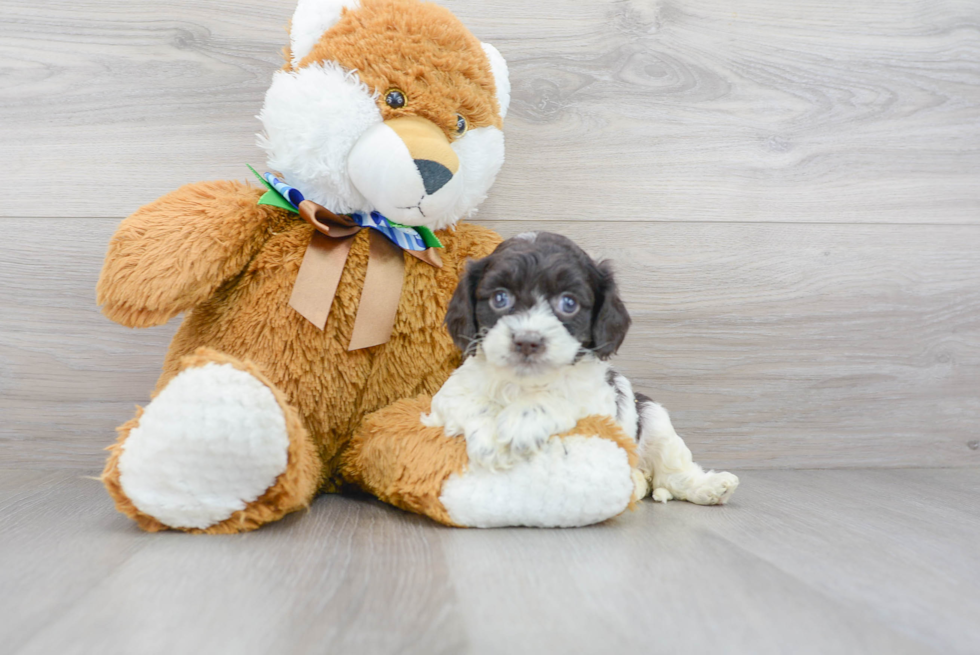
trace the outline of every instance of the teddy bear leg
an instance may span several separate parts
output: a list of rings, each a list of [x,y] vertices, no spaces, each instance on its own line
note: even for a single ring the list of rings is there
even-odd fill
[[[451,475],[443,486],[440,498],[454,522],[473,527],[527,526],[532,527],[576,527],[594,524],[618,516],[646,493],[645,481],[635,468],[637,461],[634,444],[610,418],[594,416],[583,419],[569,432],[550,439],[543,449],[502,472],[476,467]]]
[[[296,410],[253,364],[204,348],[182,359],[179,372],[135,417],[118,429],[119,438],[112,447],[102,478],[119,511],[134,519],[141,528],[152,532],[168,528],[191,532],[230,533],[251,530],[308,505],[318,490],[321,467],[318,455]]]
[[[507,526],[564,527],[590,525],[619,515],[645,492],[645,481],[633,472],[636,461],[634,444],[609,418],[591,417],[582,420],[571,432],[551,439],[543,450],[505,470],[495,471],[469,466],[464,437],[446,437],[441,428],[423,426],[419,417],[431,410],[428,397],[400,401],[367,417],[345,453],[343,471],[345,478],[389,503],[409,511],[424,514],[445,525],[465,527],[503,527]]]

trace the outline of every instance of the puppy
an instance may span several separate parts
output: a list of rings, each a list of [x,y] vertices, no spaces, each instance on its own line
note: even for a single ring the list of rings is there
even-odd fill
[[[572,429],[580,419],[590,415],[611,415],[638,445],[641,497],[652,490],[655,500],[685,499],[698,504],[724,504],[737,487],[738,479],[730,473],[704,472],[673,428],[666,411],[648,397],[634,393],[630,381],[606,363],[623,342],[631,321],[619,294],[609,262],[594,262],[584,251],[564,236],[544,232],[523,234],[502,242],[490,256],[470,263],[449,305],[445,324],[466,359],[433,398],[431,413],[422,417],[424,425],[443,428],[447,436],[464,436],[471,465],[503,470],[536,453],[551,437]]]

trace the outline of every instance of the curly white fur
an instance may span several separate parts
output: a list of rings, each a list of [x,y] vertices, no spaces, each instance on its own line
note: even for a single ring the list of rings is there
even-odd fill
[[[686,500],[696,504],[706,505],[725,504],[739,485],[738,477],[728,472],[704,471],[701,466],[694,462],[691,451],[674,429],[667,412],[660,404],[645,401],[640,407],[642,430],[638,450],[640,460],[639,468],[650,482],[654,499],[662,503],[672,499]]]
[[[647,484],[639,484],[641,497],[651,493],[658,502],[677,499],[705,505],[726,503],[738,485],[738,478],[729,472],[706,472],[694,462],[689,448],[675,431],[665,408],[649,400],[637,401],[629,380],[590,354],[580,355],[579,344],[567,331],[543,300],[527,311],[501,318],[485,335],[471,356],[454,372],[433,399],[430,413],[421,417],[424,425],[442,428],[448,437],[464,436],[472,470],[505,471],[530,460],[553,446],[553,436],[571,430],[580,419],[594,414],[614,417],[627,435],[638,441],[639,470]],[[538,332],[546,343],[545,356],[536,370],[529,372],[512,365],[512,336],[523,329]]]
[[[301,190],[305,197],[341,214],[375,209],[351,182],[347,163],[351,150],[365,132],[383,121],[373,93],[357,76],[332,61],[307,65],[297,71],[277,71],[266,94],[265,103],[258,117],[266,130],[258,137],[258,145],[267,151],[269,169],[282,173],[287,183]]]
[[[462,364],[433,398],[431,413],[423,418],[423,424],[442,427],[448,436],[465,435],[470,463],[490,469],[505,469],[541,450],[552,436],[571,430],[580,419],[590,415],[616,415],[616,391],[604,381],[609,365],[590,355],[573,364],[581,346],[554,315],[546,301],[539,301],[531,310],[503,317],[487,332],[475,354]],[[524,330],[539,333],[547,344],[544,357],[533,372],[522,371],[511,365],[513,335]]]

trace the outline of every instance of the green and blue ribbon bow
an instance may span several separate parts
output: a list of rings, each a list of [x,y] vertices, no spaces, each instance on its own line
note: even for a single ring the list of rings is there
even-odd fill
[[[358,212],[347,214],[356,224],[363,228],[368,228],[378,231],[402,249],[412,251],[423,251],[431,247],[442,248],[442,244],[432,231],[422,226],[407,226],[391,221],[377,211],[373,211],[368,214]],[[304,195],[297,189],[288,185],[276,176],[268,172],[261,176],[253,167],[248,167],[268,190],[260,199],[258,204],[275,206],[299,214],[298,207],[305,199]]]

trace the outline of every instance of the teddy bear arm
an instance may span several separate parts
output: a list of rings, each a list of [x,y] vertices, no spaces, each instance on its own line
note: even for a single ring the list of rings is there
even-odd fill
[[[208,299],[221,284],[241,271],[262,245],[269,234],[269,224],[279,210],[257,204],[261,191],[236,182],[203,182],[184,186],[143,207],[122,222],[111,240],[97,288],[97,298],[104,314],[113,320],[129,327],[147,327],[160,324]]]

